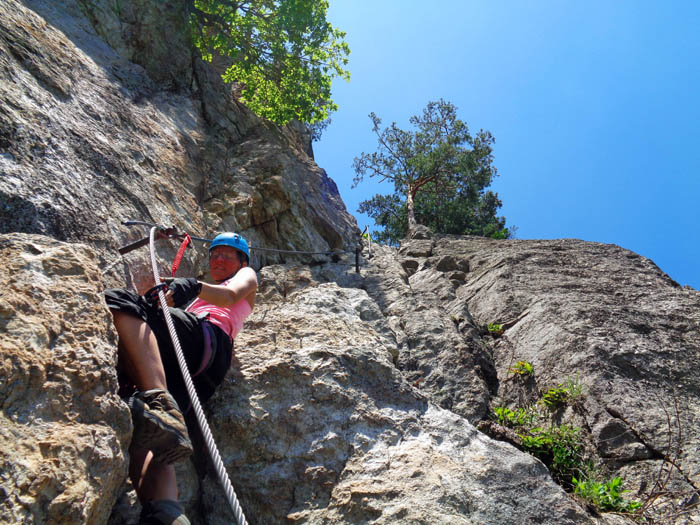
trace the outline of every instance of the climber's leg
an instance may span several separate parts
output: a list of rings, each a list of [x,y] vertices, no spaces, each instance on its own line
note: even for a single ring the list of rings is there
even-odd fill
[[[176,401],[167,390],[166,374],[161,356],[159,337],[154,331],[160,329],[164,319],[156,314],[159,312],[142,297],[131,291],[119,289],[107,289],[105,293],[106,302],[113,316],[114,324],[119,337],[118,349],[122,370],[135,386],[136,392],[128,400],[134,426],[131,449],[150,450],[158,463],[170,464],[183,459],[192,454],[192,447],[182,413]]]
[[[151,451],[140,449],[131,450],[129,473],[133,485],[142,504],[151,500],[172,500],[177,501],[178,493],[175,470],[174,466],[153,461],[153,455]]]
[[[155,389],[167,390],[166,378],[155,335],[146,322],[141,319],[130,314],[115,310],[111,310],[119,338],[119,350],[121,351],[126,373],[140,391]]]

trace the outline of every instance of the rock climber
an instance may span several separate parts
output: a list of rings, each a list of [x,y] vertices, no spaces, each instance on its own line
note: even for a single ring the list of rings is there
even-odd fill
[[[136,388],[128,400],[134,428],[130,452],[129,474],[142,505],[141,524],[190,524],[179,502],[174,464],[192,454],[192,446],[183,415],[191,406],[162,310],[157,302],[124,289],[109,289],[105,294],[119,338],[119,372]],[[166,299],[186,361],[201,403],[209,399],[224,378],[232,360],[233,340],[254,308],[257,283],[256,273],[249,265],[249,248],[246,240],[238,234],[229,232],[216,236],[209,246],[209,270],[215,286],[190,278],[172,279],[167,286]]]

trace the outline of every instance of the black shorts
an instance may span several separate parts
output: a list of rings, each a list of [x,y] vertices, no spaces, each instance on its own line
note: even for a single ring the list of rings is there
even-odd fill
[[[232,357],[232,341],[224,331],[209,322],[179,308],[169,308],[177,335],[200,402],[203,403],[213,395],[216,388],[223,380],[230,366]],[[156,338],[166,376],[168,389],[185,413],[191,406],[184,380],[181,373],[169,331],[162,310],[155,304],[151,304],[134,292],[122,289],[109,289],[104,292],[109,309],[129,314],[146,322],[152,330]]]

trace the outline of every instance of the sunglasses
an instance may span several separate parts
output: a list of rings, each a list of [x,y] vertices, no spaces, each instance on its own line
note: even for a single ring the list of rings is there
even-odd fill
[[[229,254],[222,251],[213,250],[215,251],[210,252],[209,257],[209,261],[213,260],[217,258],[223,259],[232,262],[238,262],[239,260],[238,256],[234,253]]]

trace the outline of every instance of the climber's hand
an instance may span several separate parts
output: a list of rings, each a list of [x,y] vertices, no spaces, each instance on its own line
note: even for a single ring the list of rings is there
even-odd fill
[[[150,304],[159,304],[159,290],[167,290],[167,283],[161,283],[149,289],[143,296]]]
[[[168,306],[180,307],[188,303],[199,295],[202,284],[193,278],[161,278],[161,281],[167,285],[167,291],[165,295]]]

